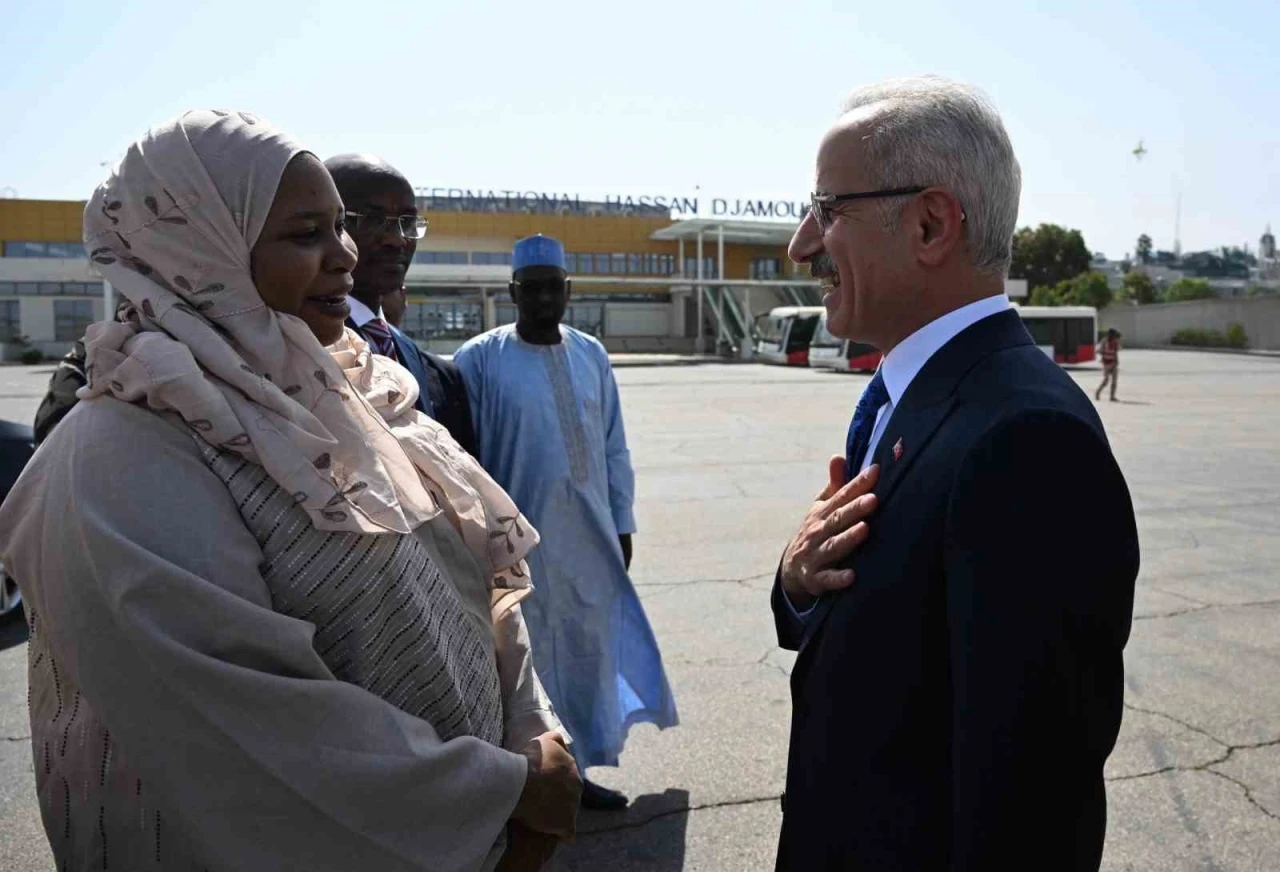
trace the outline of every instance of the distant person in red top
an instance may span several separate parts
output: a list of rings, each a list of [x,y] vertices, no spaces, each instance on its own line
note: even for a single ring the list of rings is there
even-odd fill
[[[1120,332],[1114,328],[1109,328],[1105,336],[1099,345],[1098,350],[1103,366],[1104,378],[1095,395],[1095,400],[1100,401],[1103,390],[1110,384],[1110,401],[1116,401],[1116,394],[1118,379],[1118,354],[1120,347]]]

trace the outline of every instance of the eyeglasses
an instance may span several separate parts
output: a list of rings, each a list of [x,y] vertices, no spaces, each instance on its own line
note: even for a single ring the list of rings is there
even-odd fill
[[[878,190],[874,191],[840,194],[811,194],[811,210],[820,230],[825,233],[831,223],[832,217],[832,206],[837,203],[856,200],[884,198],[888,197],[918,194],[928,189],[924,186],[913,186]]]
[[[385,231],[391,221],[397,222],[400,234],[406,239],[422,239],[427,235],[428,221],[419,215],[411,213],[397,216],[392,216],[379,212],[370,212],[364,213],[348,211],[345,215],[345,222],[348,232],[352,234],[359,232],[375,234]]]

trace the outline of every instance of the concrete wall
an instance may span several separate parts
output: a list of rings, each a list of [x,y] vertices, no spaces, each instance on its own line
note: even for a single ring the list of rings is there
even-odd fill
[[[1280,296],[1237,299],[1221,299],[1139,306],[1113,305],[1099,312],[1099,329],[1115,328],[1123,332],[1125,344],[1132,347],[1169,345],[1174,332],[1183,328],[1215,329],[1224,332],[1231,323],[1242,324],[1249,338],[1249,347],[1257,349],[1280,350]]]

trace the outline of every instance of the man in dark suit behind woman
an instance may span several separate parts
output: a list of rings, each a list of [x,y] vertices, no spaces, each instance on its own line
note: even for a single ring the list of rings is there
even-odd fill
[[[347,230],[356,243],[360,259],[352,275],[355,284],[350,296],[351,314],[347,324],[363,336],[375,352],[396,360],[413,374],[421,389],[417,407],[446,427],[457,442],[473,456],[479,456],[466,389],[459,372],[452,363],[418,348],[414,341],[389,322],[383,310],[383,299],[403,295],[405,278],[420,239],[427,233],[426,221],[420,217],[413,188],[401,173],[380,158],[367,155],[339,155],[325,162],[347,210]],[[401,303],[402,299],[388,299],[388,303]]]
[[[1020,193],[1020,171],[999,116],[977,91],[938,78],[889,81],[856,91],[818,151],[813,208],[795,233],[790,254],[824,281],[831,333],[877,345],[886,357],[855,407],[843,457],[832,457],[826,486],[785,551],[771,599],[781,646],[799,651],[792,676],[793,719],[778,870],[1097,870],[1107,822],[1103,767],[1118,734],[1123,706],[1123,649],[1129,634],[1139,553],[1131,500],[1093,404],[1037,347],[1003,294]]]

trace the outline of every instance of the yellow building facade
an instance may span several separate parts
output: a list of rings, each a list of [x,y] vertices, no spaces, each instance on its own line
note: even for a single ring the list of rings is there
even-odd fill
[[[566,322],[599,337],[611,350],[687,352],[741,339],[753,318],[775,305],[812,302],[812,290],[786,258],[786,244],[797,222],[701,218],[672,219],[670,210],[659,206],[528,194],[514,198],[466,196],[420,191],[419,209],[429,222],[428,236],[420,242],[406,281],[411,301],[402,328],[427,348],[446,352],[479,332],[515,319],[507,292],[512,246],[520,238],[541,232],[564,243],[575,290]],[[0,199],[0,341],[9,360],[33,348],[55,356],[81,336],[88,324],[103,317],[104,288],[87,261],[81,239],[82,201]],[[733,286],[713,286],[715,280],[734,282]],[[795,287],[780,285],[794,278]]]

